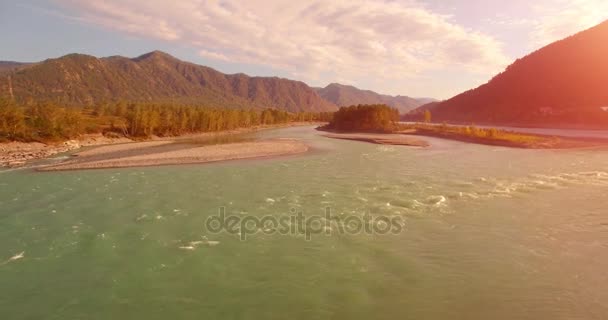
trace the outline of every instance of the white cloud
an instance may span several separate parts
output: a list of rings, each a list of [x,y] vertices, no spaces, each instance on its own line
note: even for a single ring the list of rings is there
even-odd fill
[[[608,0],[552,0],[547,3],[543,3],[535,6],[535,10],[539,18],[535,22],[531,34],[532,45],[536,47],[540,47],[561,39],[583,30],[587,29],[608,19]]]
[[[413,0],[402,2],[371,0],[296,1],[290,0],[251,0],[247,1],[229,0],[149,0],[145,1],[127,0],[86,1],[81,0],[57,0],[80,21],[144,37],[184,43],[193,47],[205,58],[266,66],[278,69],[307,81],[320,82],[334,80],[322,78],[329,76],[356,83],[358,78],[369,77],[391,81],[416,78],[419,74],[445,69],[459,70],[463,72],[490,75],[502,70],[509,61],[503,52],[501,43],[490,36],[455,24],[449,17],[435,14]]]
[[[221,61],[230,61],[230,59],[225,55],[220,53],[209,51],[204,49],[200,49],[198,53],[199,53],[199,55],[203,57]]]

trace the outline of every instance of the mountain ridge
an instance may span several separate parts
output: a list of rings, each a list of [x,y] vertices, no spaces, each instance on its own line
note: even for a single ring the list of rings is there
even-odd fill
[[[608,75],[608,38],[608,20],[596,26],[550,44],[517,60],[485,84],[441,102],[424,105],[413,111],[410,116],[419,115],[425,110],[431,110],[433,121],[466,122],[512,125],[551,125],[555,126],[578,125],[596,126],[601,125],[608,125],[608,113],[604,107],[608,107],[608,89],[606,82]]]
[[[369,90],[360,89],[350,85],[345,85],[337,83],[331,83],[323,88],[314,88],[321,97],[338,106],[346,106],[362,104],[385,104],[391,107],[398,109],[400,113],[406,113],[425,103],[417,99],[401,95],[395,96],[385,95]]]
[[[303,82],[275,77],[253,77],[240,73],[231,75],[222,73],[212,68],[180,60],[162,51],[153,51],[134,58],[115,56],[98,58],[90,55],[74,53],[51,59],[23,67],[10,69],[0,73],[0,97],[8,97],[10,92],[19,103],[27,103],[33,101],[51,101],[73,106],[88,105],[121,100],[130,101],[172,102],[182,104],[198,104],[211,107],[236,108],[275,108],[292,112],[307,111],[336,111],[336,106],[318,96],[316,92]]]
[[[0,72],[10,71],[14,69],[24,67],[28,65],[31,65],[31,63],[24,62],[8,61],[0,61]]]

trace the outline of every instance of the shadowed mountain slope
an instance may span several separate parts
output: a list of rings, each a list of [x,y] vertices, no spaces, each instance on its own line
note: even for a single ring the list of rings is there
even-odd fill
[[[557,42],[551,44],[516,61],[505,70],[486,84],[458,95],[448,100],[421,107],[412,113],[420,113],[427,109],[432,110],[433,121],[491,123],[513,125],[526,125],[596,127],[608,125],[608,21],[597,26]]]

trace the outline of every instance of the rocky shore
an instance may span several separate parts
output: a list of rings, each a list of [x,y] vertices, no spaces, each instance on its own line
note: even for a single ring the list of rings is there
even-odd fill
[[[45,158],[61,153],[72,151],[83,147],[90,146],[110,144],[132,142],[132,140],[124,137],[114,138],[110,138],[97,133],[83,136],[77,140],[69,140],[64,142],[51,144],[46,144],[38,142],[9,142],[0,144],[0,167],[16,167],[23,166],[27,161]]]

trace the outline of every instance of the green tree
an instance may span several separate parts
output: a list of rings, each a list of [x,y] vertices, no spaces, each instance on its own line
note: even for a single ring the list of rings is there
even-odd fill
[[[356,131],[379,132],[389,132],[395,129],[399,120],[399,114],[397,110],[385,105],[356,105],[358,106],[343,107],[333,115],[333,118],[328,126],[329,128],[344,131]]]

